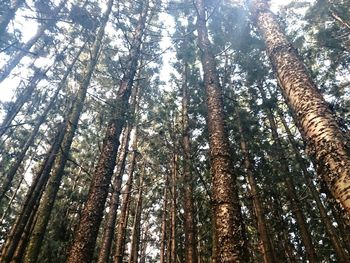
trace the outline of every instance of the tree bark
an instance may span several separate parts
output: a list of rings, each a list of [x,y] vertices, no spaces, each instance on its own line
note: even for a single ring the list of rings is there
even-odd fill
[[[350,153],[348,143],[349,139],[341,129],[338,124],[332,111],[318,90],[315,84],[310,77],[301,59],[282,31],[276,19],[269,8],[266,0],[252,0],[250,6],[253,16],[265,42],[268,55],[275,70],[284,96],[296,116],[300,130],[306,140],[308,149],[308,154],[315,158],[316,166],[318,172],[326,183],[332,194],[342,205],[350,215]]]
[[[215,255],[217,263],[228,262],[248,262],[248,254],[246,251],[243,221],[241,211],[238,195],[238,188],[236,184],[236,176],[234,173],[228,137],[223,108],[222,96],[222,92],[216,67],[214,55],[211,50],[211,44],[209,40],[206,24],[206,20],[204,0],[197,0],[195,4],[197,11],[197,22],[198,44],[202,54],[201,58],[204,74],[204,82],[206,93],[206,101],[208,112],[207,123],[208,121],[211,169],[213,184],[213,205],[216,236],[216,248]]]
[[[142,39],[144,32],[149,5],[147,0],[142,9],[135,32],[131,47],[127,69],[125,74],[122,79],[117,93],[116,106],[114,116],[109,122],[104,140],[100,157],[96,167],[85,208],[84,208],[80,222],[75,233],[74,240],[67,259],[67,263],[84,262],[91,262],[98,232],[103,215],[103,211],[108,192],[109,186],[116,160],[116,157],[119,145],[119,138],[125,122],[125,117],[128,107],[128,102],[133,84],[134,78],[137,70],[137,66],[140,54]]]
[[[172,174],[172,187],[171,194],[172,192],[171,207],[171,252],[170,263],[176,263],[177,252],[176,249],[176,211],[177,201],[176,203],[177,195],[176,187],[177,181],[177,161],[178,155],[174,151],[173,155],[172,166],[171,176]]]

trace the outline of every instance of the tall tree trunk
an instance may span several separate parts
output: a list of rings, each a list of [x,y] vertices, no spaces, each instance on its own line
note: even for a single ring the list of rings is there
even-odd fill
[[[134,78],[137,70],[137,66],[140,54],[142,39],[144,32],[149,5],[147,0],[143,6],[137,26],[135,30],[134,38],[132,42],[128,63],[125,74],[122,79],[117,93],[116,106],[114,116],[108,123],[107,132],[105,136],[101,154],[98,163],[96,167],[85,208],[83,210],[81,219],[75,234],[73,243],[68,256],[67,262],[71,263],[80,262],[91,262],[92,256],[98,232],[103,215],[103,211],[108,193],[110,181],[112,176],[119,144],[119,138],[125,122],[125,117],[128,107],[128,102],[133,84]]]
[[[300,151],[295,140],[283,115],[280,109],[277,109],[278,114],[286,131],[289,140],[292,146],[297,160],[300,165],[301,170],[309,188],[312,196],[315,201],[317,206],[320,213],[321,220],[329,237],[336,254],[337,258],[340,263],[350,262],[350,257],[344,249],[333,225],[321,200],[318,192],[315,186],[310,174],[307,169],[306,160],[301,156]]]
[[[184,78],[182,86],[182,128],[183,136],[182,140],[183,154],[183,172],[184,194],[184,216],[185,220],[184,224],[185,230],[185,261],[188,263],[197,263],[197,256],[195,227],[194,212],[193,189],[192,167],[189,128],[188,103],[188,92],[187,81],[188,67],[189,66],[185,65],[184,74]]]
[[[163,199],[162,218],[161,234],[160,249],[160,263],[164,263],[166,262],[165,258],[166,240],[166,235],[167,231],[166,224],[167,211],[168,201],[168,186],[169,182],[167,173],[164,173],[165,180],[163,190]]]
[[[142,210],[143,190],[143,183],[145,170],[144,168],[140,175],[139,182],[138,196],[137,196],[135,212],[134,220],[133,225],[131,236],[131,247],[129,257],[129,263],[136,263],[138,262],[138,258],[140,241],[141,215]]]
[[[300,231],[301,239],[306,250],[307,257],[311,263],[315,263],[318,262],[317,255],[313,245],[311,236],[307,226],[306,221],[301,209],[301,205],[297,195],[290,171],[288,167],[288,164],[281,140],[277,131],[277,126],[272,112],[269,107],[265,107],[266,112],[276,150],[275,158],[279,161],[281,171],[283,174],[282,179],[286,187],[286,192],[291,205],[292,210],[295,216],[296,222],[297,220],[297,225]],[[258,90],[259,88],[264,104],[267,101],[265,93],[262,86],[258,85]]]
[[[130,129],[131,125],[129,123],[124,130],[122,138],[121,148],[120,149],[116,166],[117,168],[115,173],[115,177],[112,184],[112,193],[108,213],[106,217],[106,221],[102,239],[101,243],[101,247],[99,252],[98,261],[100,263],[108,262],[110,257],[111,247],[114,235],[115,225],[118,207],[119,206],[120,194],[122,183],[122,176],[124,172],[125,168],[125,164],[127,153],[129,137],[130,137]]]
[[[176,187],[177,181],[177,161],[178,155],[174,151],[173,155],[172,166],[172,173],[171,171],[172,177],[172,187],[171,194],[172,192],[171,219],[171,252],[170,263],[176,263],[177,252],[176,249],[176,211],[177,201],[176,203],[177,195]]]
[[[130,164],[128,174],[128,179],[125,188],[123,192],[124,195],[122,203],[120,215],[117,228],[116,247],[114,258],[114,262],[118,263],[122,263],[123,261],[125,246],[126,231],[129,215],[129,206],[133,183],[134,173],[136,163],[137,151],[137,125],[135,129],[135,134],[132,145],[133,150],[130,157]]]
[[[17,10],[25,1],[23,0],[13,0],[15,1],[10,1],[10,5],[8,10],[4,11],[6,12],[0,16],[0,36],[3,36],[7,28],[7,27],[10,22],[14,17]]]
[[[135,115],[138,110],[138,102],[140,99],[139,97],[138,99],[139,91],[138,85],[133,91],[130,108],[131,115],[129,121],[124,129],[120,150],[118,152],[118,160],[116,166],[117,167],[112,185],[112,193],[109,207],[109,211],[106,217],[106,221],[102,239],[101,243],[101,247],[99,252],[98,261],[100,263],[108,262],[110,256],[112,241],[113,241],[117,212],[120,201],[120,194],[122,182],[122,177],[124,173],[127,154],[128,149],[131,130],[133,124],[135,119]]]
[[[215,255],[217,263],[228,262],[248,262],[248,253],[246,252],[244,228],[238,194],[238,188],[236,184],[236,176],[234,172],[229,143],[223,108],[222,96],[222,92],[216,67],[214,55],[212,52],[207,30],[204,0],[197,0],[195,4],[197,11],[197,22],[198,44],[202,54],[201,58],[204,74],[204,83],[206,91],[206,95],[208,114],[207,123],[208,121],[211,169],[213,184],[213,201],[214,217],[216,232],[216,248]]]
[[[318,172],[327,184],[331,192],[334,196],[343,206],[349,215],[350,213],[350,153],[348,143],[349,139],[341,129],[338,124],[330,108],[318,90],[315,84],[310,77],[305,66],[295,50],[285,36],[272,12],[270,11],[266,0],[252,0],[250,6],[253,16],[265,42],[268,54],[275,70],[284,96],[296,116],[300,130],[306,140],[308,149],[308,154],[315,158]]]
[[[108,0],[107,9],[102,18],[101,26],[97,34],[92,50],[91,58],[87,67],[87,70],[79,89],[78,93],[68,120],[64,139],[61,146],[61,150],[56,159],[49,181],[42,198],[38,210],[38,217],[30,239],[29,244],[24,259],[24,263],[36,262],[51,214],[64,172],[64,168],[68,159],[70,150],[84,104],[85,99],[92,75],[98,60],[102,39],[104,35],[104,30],[108,20],[111,10],[113,4],[113,0]]]
[[[54,21],[56,21],[58,15],[62,8],[66,6],[68,0],[62,0],[59,5],[55,8],[54,9],[50,15],[50,16],[54,18],[52,21],[50,18],[49,22],[45,23],[41,23],[36,33],[28,42],[23,45],[17,53],[13,55],[0,72],[0,83],[5,79],[8,77],[11,72],[17,65],[22,59],[23,57],[29,53],[32,46],[44,35],[45,31],[53,22]]]
[[[85,47],[85,43],[80,49],[67,69],[63,77],[57,87],[55,92],[52,96],[50,100],[43,113],[39,117],[31,133],[31,134],[22,148],[21,152],[19,154],[15,159],[15,163],[11,166],[8,172],[2,187],[0,190],[0,202],[7,190],[9,190],[12,181],[24,158],[29,148],[33,143],[36,136],[41,126],[44,122],[46,120],[47,116],[55,102],[61,89],[65,86],[68,78],[75,64],[81,53]]]
[[[257,219],[257,228],[261,242],[261,251],[264,263],[270,263],[277,262],[275,256],[271,241],[269,235],[261,200],[257,183],[254,176],[254,164],[249,152],[249,146],[246,138],[245,137],[246,132],[243,126],[240,114],[236,108],[235,113],[236,117],[240,135],[240,148],[244,158],[244,167],[247,178],[250,188],[250,195],[252,195],[254,212]]]
[[[61,144],[64,137],[64,133],[66,126],[64,122],[59,129],[59,131],[54,140],[54,143],[50,149],[45,160],[41,166],[39,171],[36,175],[26,195],[24,204],[20,213],[12,227],[10,232],[2,248],[1,254],[0,261],[5,263],[10,262],[12,258],[16,248],[26,227],[30,221],[29,219],[33,213],[36,213],[37,208],[37,204],[42,194],[45,184],[47,183],[48,177]]]

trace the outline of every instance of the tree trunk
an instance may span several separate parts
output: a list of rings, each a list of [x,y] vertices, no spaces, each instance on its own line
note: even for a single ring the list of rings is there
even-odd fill
[[[6,192],[10,187],[13,179],[23,160],[29,147],[33,144],[35,138],[41,126],[44,122],[46,120],[47,116],[55,102],[60,91],[66,84],[66,82],[75,64],[81,53],[85,47],[84,44],[80,49],[75,57],[67,69],[55,92],[52,96],[50,100],[43,113],[39,117],[33,129],[29,138],[28,138],[19,155],[16,157],[15,162],[10,168],[8,172],[4,183],[0,191],[0,202]]]
[[[211,169],[213,184],[213,201],[214,217],[216,232],[216,263],[229,262],[248,262],[248,254],[246,251],[243,221],[241,211],[238,195],[238,188],[236,184],[236,176],[234,172],[229,143],[223,108],[222,93],[216,68],[214,55],[211,50],[211,44],[209,40],[206,24],[206,20],[204,0],[196,0],[197,19],[198,44],[201,51],[201,57],[204,74],[204,83],[206,91],[206,95],[208,114],[207,123],[208,121]]]
[[[171,171],[172,177],[172,189],[171,191],[172,195],[171,216],[171,252],[170,263],[176,263],[176,255],[177,257],[176,248],[176,208],[177,204],[176,200],[177,196],[176,186],[177,178],[177,155],[174,151],[173,155],[172,166],[172,173]]]
[[[296,116],[300,130],[306,140],[308,149],[308,154],[315,158],[318,172],[326,183],[332,194],[343,206],[349,215],[350,213],[350,155],[348,143],[349,139],[341,129],[338,124],[333,113],[313,82],[310,77],[305,66],[295,50],[289,42],[279,26],[277,20],[270,10],[266,0],[253,0],[250,6],[253,16],[265,42],[268,54],[275,70],[284,96]]]
[[[124,255],[125,247],[125,239],[126,231],[129,215],[129,207],[130,199],[133,183],[134,172],[136,163],[137,151],[137,126],[135,129],[135,134],[132,145],[133,150],[130,157],[130,164],[128,174],[128,179],[125,188],[123,192],[124,195],[122,203],[120,215],[117,228],[116,247],[114,258],[114,262],[118,263],[122,263]]]
[[[5,263],[10,262],[17,247],[26,226],[30,220],[29,219],[32,213],[36,213],[37,208],[37,204],[42,194],[45,185],[48,179],[49,174],[54,163],[55,158],[58,153],[62,141],[64,136],[65,127],[65,123],[62,123],[53,145],[49,151],[46,158],[37,174],[34,179],[31,186],[26,195],[24,204],[23,204],[21,212],[14,223],[8,236],[2,248],[0,261]]]
[[[57,194],[64,172],[64,168],[68,159],[71,146],[83,107],[87,92],[93,72],[97,63],[105,27],[107,23],[111,10],[113,4],[113,0],[108,0],[107,9],[102,18],[101,26],[97,34],[92,50],[91,58],[87,67],[87,70],[82,82],[78,91],[77,97],[75,101],[67,123],[67,127],[63,142],[62,142],[60,154],[57,156],[53,170],[38,209],[38,218],[32,234],[29,243],[24,259],[24,263],[36,262],[50,217]]]
[[[183,172],[184,194],[184,216],[185,220],[184,224],[185,232],[185,262],[190,263],[197,263],[197,256],[195,228],[194,212],[193,189],[192,167],[189,128],[188,103],[188,92],[187,81],[188,67],[189,66],[185,65],[184,76],[184,81],[182,85],[182,128],[183,136],[182,140],[183,154]]]
[[[344,249],[333,225],[321,200],[318,192],[314,184],[310,174],[307,169],[306,162],[302,157],[299,151],[297,144],[281,111],[277,109],[280,118],[285,129],[289,140],[292,146],[297,160],[300,165],[303,175],[305,178],[311,194],[316,203],[317,206],[320,213],[321,220],[329,237],[336,254],[337,258],[340,263],[350,262],[350,257]]]
[[[167,173],[164,173],[165,180],[164,185],[163,192],[164,190],[163,199],[162,219],[161,233],[160,250],[160,263],[164,263],[166,262],[165,258],[166,238],[167,229],[166,228],[166,217],[167,213],[168,195],[168,184],[169,182]]]
[[[147,0],[141,13],[135,32],[131,47],[127,69],[125,74],[122,79],[117,93],[116,106],[114,116],[109,122],[103,144],[102,148],[102,152],[99,159],[90,188],[88,199],[84,208],[81,219],[75,234],[73,243],[68,256],[67,262],[71,263],[80,262],[91,262],[92,256],[98,232],[103,215],[103,211],[106,199],[108,194],[109,186],[116,160],[116,157],[119,145],[119,138],[125,122],[125,117],[128,107],[128,102],[133,84],[134,79],[137,69],[143,35],[149,6]]]
[[[109,207],[109,211],[106,218],[105,228],[104,228],[102,240],[98,258],[98,263],[108,262],[110,256],[112,241],[113,241],[117,212],[120,201],[120,194],[122,182],[122,177],[124,173],[127,154],[128,149],[131,130],[135,117],[136,112],[138,112],[138,102],[139,88],[137,87],[133,91],[130,108],[131,118],[124,129],[121,146],[118,152],[118,160],[116,165],[117,169],[115,175],[112,185],[112,194]]]
[[[129,256],[129,263],[137,263],[138,261],[138,256],[140,241],[140,235],[141,219],[143,192],[143,184],[145,169],[143,169],[140,176],[139,183],[138,196],[136,202],[135,214],[131,236],[131,248]]]
[[[108,262],[110,257],[111,247],[114,235],[115,225],[118,207],[119,206],[120,194],[122,183],[122,176],[124,172],[125,168],[125,164],[127,153],[129,137],[130,137],[130,129],[131,125],[129,123],[124,130],[122,138],[122,141],[118,157],[118,160],[116,165],[117,169],[115,175],[112,185],[112,194],[109,207],[108,213],[106,217],[106,221],[102,239],[101,243],[101,247],[99,252],[98,261],[100,263]]]
[[[0,16],[0,36],[3,36],[6,31],[7,27],[10,22],[14,17],[17,10],[25,1],[23,0],[13,0],[15,1],[11,1],[10,5],[9,10],[5,11],[5,13]]]
[[[311,263],[315,263],[318,262],[317,256],[316,252],[312,243],[312,239],[309,231],[307,227],[306,221],[301,209],[301,205],[297,196],[295,189],[294,183],[292,179],[288,165],[287,159],[277,130],[277,126],[272,112],[269,107],[265,107],[266,112],[272,134],[273,139],[275,146],[275,158],[279,161],[280,169],[283,174],[282,179],[286,187],[286,192],[291,205],[292,210],[295,216],[296,222],[297,220],[297,225],[300,231],[301,239],[306,250],[307,257]],[[265,93],[262,86],[258,85],[258,90],[259,88],[264,104],[267,101]]]
[[[235,112],[236,117],[240,135],[240,148],[244,158],[244,167],[247,178],[250,188],[250,195],[252,195],[254,212],[257,219],[257,228],[261,242],[261,251],[264,263],[270,263],[277,262],[275,258],[274,252],[271,241],[269,235],[261,200],[257,183],[254,176],[254,164],[249,152],[249,146],[247,141],[244,135],[247,134],[243,127],[240,114],[236,109]]]
[[[22,59],[23,57],[29,53],[31,48],[44,34],[46,29],[51,25],[52,21],[50,21],[45,24],[41,23],[36,33],[27,43],[23,45],[17,53],[13,55],[0,72],[0,83],[8,77],[11,72],[17,65]],[[66,6],[68,0],[62,0],[58,6],[54,9],[50,15],[51,17],[56,18],[62,8]]]

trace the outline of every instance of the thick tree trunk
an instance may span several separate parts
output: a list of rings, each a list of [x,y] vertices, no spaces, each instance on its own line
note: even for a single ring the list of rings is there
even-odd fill
[[[164,173],[165,180],[164,184],[163,193],[164,191],[163,198],[162,218],[161,234],[160,249],[160,263],[164,263],[166,262],[165,258],[166,238],[167,229],[166,226],[167,209],[168,203],[168,184],[169,182],[167,173]]]
[[[318,192],[314,184],[310,174],[307,169],[306,162],[301,155],[298,147],[296,142],[282,113],[279,108],[277,110],[280,118],[285,129],[289,140],[292,146],[297,160],[300,165],[303,175],[308,185],[312,196],[315,201],[317,206],[320,213],[321,220],[324,226],[330,240],[335,251],[337,258],[340,263],[350,262],[350,257],[344,249],[333,225],[321,200]]]
[[[350,154],[348,142],[350,140],[340,128],[334,116],[326,102],[311,79],[302,61],[280,28],[277,20],[270,10],[266,0],[252,0],[250,6],[253,16],[265,42],[268,54],[275,70],[284,96],[296,116],[300,130],[306,140],[308,149],[308,154],[315,158],[318,172],[326,183],[334,196],[342,205],[350,215]]]
[[[275,146],[276,153],[275,158],[279,161],[280,169],[283,174],[282,179],[286,187],[286,192],[291,205],[291,207],[296,219],[298,228],[299,228],[302,241],[306,251],[307,257],[311,263],[315,263],[318,262],[317,255],[313,245],[311,236],[307,226],[305,218],[302,212],[301,205],[297,195],[292,177],[289,170],[286,156],[279,135],[277,131],[277,126],[272,112],[269,107],[265,107],[266,112]],[[262,98],[262,99],[265,104],[267,100],[265,93],[262,86],[258,85]]]
[[[61,151],[57,158],[46,188],[38,209],[38,218],[32,234],[29,243],[24,259],[24,263],[36,262],[50,217],[57,194],[64,172],[64,168],[68,159],[70,150],[77,126],[83,109],[84,103],[91,78],[98,60],[101,45],[105,27],[112,9],[113,0],[108,0],[107,9],[102,18],[101,26],[97,34],[92,50],[91,58],[87,67],[87,70],[79,89],[78,93],[68,120],[66,132],[61,147]]]
[[[68,67],[55,92],[52,96],[50,100],[43,113],[39,117],[32,131],[30,136],[27,140],[18,156],[15,159],[15,164],[14,162],[7,173],[7,175],[2,187],[0,190],[0,202],[6,192],[10,187],[13,179],[23,160],[29,147],[33,144],[35,138],[41,126],[44,122],[46,120],[47,116],[55,102],[60,91],[66,84],[66,82],[75,64],[81,53],[85,47],[84,44],[80,49],[75,57],[71,63]]]
[[[211,167],[211,171],[213,183],[213,204],[216,233],[216,248],[215,255],[217,263],[228,262],[248,262],[248,254],[246,251],[243,221],[241,211],[238,195],[238,188],[236,184],[236,176],[234,173],[228,137],[223,108],[222,93],[216,68],[214,55],[211,50],[211,44],[209,40],[206,24],[206,20],[204,0],[197,0],[195,4],[198,13],[197,19],[198,44],[202,54],[202,63],[204,74],[204,83],[206,91],[206,95],[208,114],[207,123],[208,121]]]
[[[135,32],[130,51],[127,69],[125,74],[122,79],[117,93],[116,106],[114,116],[109,122],[98,164],[97,164],[85,208],[84,208],[80,222],[75,233],[74,240],[68,256],[67,262],[71,263],[80,262],[89,262],[91,261],[98,232],[103,215],[103,211],[108,193],[110,181],[112,176],[119,144],[119,138],[125,122],[125,118],[128,108],[128,102],[131,92],[139,58],[143,34],[144,32],[149,5],[147,0],[141,12]]]
[[[118,160],[116,165],[117,169],[115,173],[115,177],[112,184],[112,193],[108,213],[106,217],[106,221],[102,239],[101,243],[101,247],[99,252],[98,261],[100,263],[108,262],[110,257],[111,247],[114,235],[115,225],[118,207],[119,207],[120,194],[122,183],[122,176],[124,172],[125,168],[125,163],[127,155],[127,151],[129,143],[130,133],[130,129],[131,125],[129,123],[124,130],[122,138],[122,141],[118,157]]]
[[[8,236],[2,248],[0,261],[5,263],[10,262],[17,247],[26,226],[30,221],[29,219],[32,214],[36,212],[37,208],[37,204],[42,194],[44,187],[47,182],[49,174],[54,163],[55,158],[58,153],[62,141],[65,133],[64,133],[66,126],[63,122],[55,139],[53,145],[49,151],[46,158],[37,174],[34,179],[31,186],[26,195],[24,204],[23,204],[21,212],[14,223]]]
[[[25,1],[23,0],[16,0],[12,1],[9,2],[11,2],[8,10],[4,11],[6,12],[0,16],[0,36],[3,36],[6,31],[7,27],[10,22],[14,17],[17,10]]]
[[[23,57],[29,53],[31,48],[44,34],[46,29],[53,23],[51,19],[49,22],[40,24],[40,25],[36,33],[28,42],[23,45],[17,53],[13,55],[0,72],[0,83],[5,79],[8,77],[11,72],[18,64],[22,59]],[[51,15],[49,15],[55,19],[58,15],[62,8],[66,6],[68,0],[62,0],[58,6],[53,10]]]
[[[243,127],[242,121],[241,120],[240,113],[236,110],[237,123],[241,137],[240,138],[240,148],[244,158],[244,167],[247,178],[250,188],[250,195],[252,195],[254,212],[257,219],[257,228],[261,242],[261,251],[264,263],[270,263],[277,262],[275,256],[271,241],[269,235],[261,200],[257,183],[255,179],[254,172],[254,164],[249,152],[249,146],[247,141],[244,135],[247,134]]]
[[[184,82],[182,85],[182,128],[183,136],[182,140],[183,154],[183,172],[184,194],[184,216],[185,220],[184,224],[185,230],[185,261],[188,263],[197,263],[197,256],[195,226],[195,222],[193,194],[193,188],[192,169],[190,140],[189,129],[188,102],[188,97],[187,76],[188,72],[187,65],[185,65],[184,76]]]

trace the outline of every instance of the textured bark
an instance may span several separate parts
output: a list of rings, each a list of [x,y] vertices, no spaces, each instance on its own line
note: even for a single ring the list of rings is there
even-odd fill
[[[275,70],[283,93],[289,105],[293,111],[298,121],[298,126],[307,142],[308,154],[315,158],[316,166],[318,172],[326,183],[332,194],[342,205],[350,215],[350,155],[348,143],[349,139],[340,128],[332,112],[309,75],[305,66],[295,50],[289,42],[279,26],[277,20],[269,9],[267,1],[263,0],[253,0],[250,6],[254,18],[264,40],[266,45],[268,55]]]
[[[182,126],[183,136],[182,140],[183,154],[183,172],[184,194],[184,216],[185,220],[184,224],[185,230],[185,262],[190,263],[197,263],[197,257],[196,240],[195,231],[194,209],[193,194],[193,187],[192,170],[191,153],[190,140],[189,127],[188,104],[187,70],[187,65],[185,65],[184,76],[184,82],[182,86]]]
[[[67,122],[67,127],[63,141],[61,145],[61,150],[55,161],[49,181],[42,198],[38,210],[38,218],[32,233],[30,240],[24,259],[24,263],[36,262],[50,217],[53,207],[61,182],[64,172],[64,168],[68,159],[75,132],[77,128],[80,116],[82,112],[87,92],[90,82],[93,73],[98,60],[102,39],[104,35],[104,30],[108,20],[111,10],[113,4],[113,0],[110,0],[107,5],[107,9],[102,18],[101,26],[98,32],[92,48],[92,54],[85,74],[79,88],[77,96]]]
[[[5,263],[10,262],[12,258],[16,248],[26,227],[30,221],[30,218],[33,213],[36,213],[37,208],[37,204],[42,194],[44,187],[47,182],[49,174],[54,163],[55,158],[60,148],[60,146],[64,136],[65,124],[62,124],[56,137],[53,145],[50,149],[45,160],[41,166],[33,181],[31,186],[26,195],[24,204],[20,213],[12,227],[10,232],[2,248],[1,254],[0,261]]]
[[[127,153],[129,137],[130,137],[130,129],[131,125],[129,123],[124,130],[122,138],[122,143],[119,151],[118,160],[116,165],[117,169],[115,173],[115,177],[112,184],[112,193],[108,213],[106,217],[106,221],[102,239],[101,243],[101,247],[99,252],[98,261],[100,263],[108,262],[110,257],[111,247],[113,239],[117,213],[120,201],[120,194],[122,182],[122,176],[124,172],[125,168],[125,164]]]
[[[129,142],[132,125],[135,118],[136,111],[138,113],[139,90],[138,85],[133,91],[131,99],[130,106],[131,118],[124,129],[120,150],[118,152],[118,160],[116,166],[117,168],[115,173],[115,177],[112,184],[112,193],[109,207],[109,211],[106,217],[106,221],[102,239],[101,243],[101,247],[99,252],[98,261],[100,263],[108,262],[110,255],[112,242],[113,240],[116,220],[117,212],[120,201],[120,194],[122,182],[122,177],[124,173],[127,153],[129,146]]]
[[[141,224],[141,218],[143,194],[143,184],[145,169],[143,169],[143,171],[140,176],[138,193],[136,203],[135,213],[132,231],[131,236],[131,249],[129,254],[129,258],[128,262],[131,263],[137,263],[138,261],[140,238],[141,230],[140,232]]]
[[[128,63],[125,74],[122,79],[117,93],[116,106],[113,118],[109,122],[104,140],[100,157],[96,167],[85,208],[83,210],[81,219],[77,228],[71,248],[69,252],[67,262],[71,263],[80,262],[91,262],[98,232],[103,215],[103,211],[108,193],[109,186],[115,165],[117,152],[119,145],[119,138],[125,122],[125,118],[128,108],[128,102],[131,92],[139,58],[141,45],[148,12],[148,2],[146,1],[141,12],[135,32],[130,51]]]
[[[281,111],[277,109],[280,118],[285,129],[289,140],[292,146],[297,160],[300,165],[303,174],[309,187],[312,196],[316,203],[318,209],[320,213],[320,217],[323,224],[330,240],[335,251],[338,262],[344,263],[346,262],[350,262],[350,258],[346,251],[345,251],[333,225],[321,200],[318,192],[314,184],[310,174],[307,169],[306,160],[303,159],[298,148],[297,144]]]
[[[275,256],[271,241],[269,236],[261,199],[259,192],[260,192],[254,174],[254,164],[249,152],[249,145],[244,135],[248,133],[244,130],[240,115],[240,114],[236,109],[237,122],[239,130],[240,136],[240,148],[244,158],[244,167],[247,178],[250,188],[250,195],[252,195],[254,212],[257,219],[257,228],[261,242],[261,251],[264,263],[268,263],[277,262]]]
[[[213,204],[216,233],[216,248],[215,255],[217,263],[228,262],[248,262],[248,254],[246,251],[244,229],[236,182],[236,176],[234,173],[228,137],[223,108],[222,93],[216,68],[214,55],[211,50],[211,44],[209,40],[206,23],[204,0],[196,0],[196,6],[198,14],[197,19],[198,44],[202,54],[201,58],[204,74],[204,83],[206,91],[206,101],[208,112],[207,123],[208,121],[211,170],[213,186]]]
[[[0,71],[0,83],[5,79],[8,77],[11,72],[18,64],[22,59],[23,57],[29,53],[31,48],[44,34],[46,29],[48,29],[52,24],[54,20],[50,19],[49,18],[49,22],[45,23],[41,23],[36,33],[28,42],[23,45],[17,53],[12,56],[11,57],[11,58],[6,64]],[[58,6],[54,9],[50,15],[51,17],[56,18],[61,10],[66,4],[68,0],[62,0]]]
[[[25,156],[28,149],[32,145],[37,134],[41,126],[44,122],[46,120],[47,116],[55,102],[60,91],[66,84],[68,77],[85,46],[84,44],[80,49],[75,57],[71,63],[68,67],[65,73],[57,87],[55,92],[52,96],[50,100],[43,113],[38,118],[29,138],[27,140],[18,156],[16,156],[15,161],[8,171],[6,175],[7,175],[2,187],[0,190],[0,202],[4,195],[11,185],[11,183]]]
[[[163,199],[162,218],[161,234],[160,247],[160,263],[165,263],[165,257],[166,239],[166,235],[167,231],[166,226],[166,220],[168,201],[168,184],[169,182],[167,173],[164,174],[165,179],[163,191]]]
[[[306,221],[301,209],[301,205],[296,193],[294,183],[292,179],[292,176],[288,167],[288,164],[286,156],[281,140],[277,131],[277,127],[272,111],[269,107],[265,107],[266,112],[270,127],[275,147],[275,158],[279,161],[280,169],[283,174],[282,179],[286,187],[286,193],[290,202],[292,210],[295,216],[300,233],[302,241],[306,251],[307,257],[311,263],[315,263],[318,262],[317,255],[313,245],[311,236],[307,226]],[[265,104],[267,100],[266,97],[265,92],[262,87],[258,85],[262,98],[262,99]]]
[[[23,0],[13,0],[15,1],[10,1],[10,5],[8,10],[4,11],[6,12],[0,16],[0,36],[3,36],[6,31],[7,27],[10,22],[14,17],[17,10],[25,1]]]

